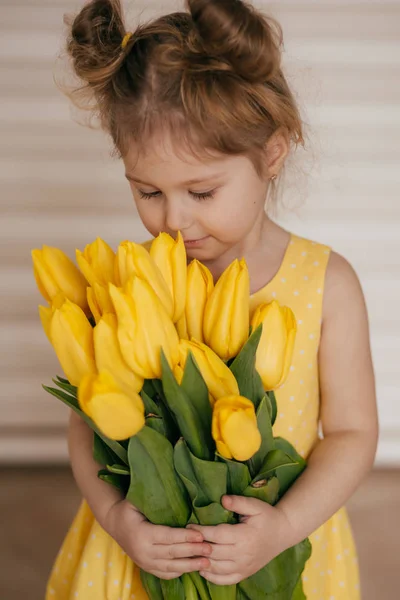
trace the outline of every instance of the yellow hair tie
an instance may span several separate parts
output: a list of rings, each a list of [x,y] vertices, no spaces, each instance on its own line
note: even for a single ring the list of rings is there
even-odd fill
[[[121,43],[121,48],[124,49],[127,45],[129,41],[133,34],[132,32],[128,32],[124,37]]]

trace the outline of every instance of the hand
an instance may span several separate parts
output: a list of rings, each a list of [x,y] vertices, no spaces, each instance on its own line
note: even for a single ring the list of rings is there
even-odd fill
[[[235,584],[249,577],[262,568],[282,552],[293,545],[294,533],[291,525],[283,511],[278,508],[258,499],[240,496],[223,496],[222,505],[227,509],[242,515],[238,524],[222,524],[215,526],[190,525],[186,527],[202,533],[205,541],[212,542],[212,551],[210,557],[210,567],[201,570],[200,574],[206,579],[213,583],[220,585],[228,585]]]
[[[171,579],[179,577],[184,573],[195,571],[211,566],[207,557],[211,552],[211,544],[204,543],[202,534],[183,528],[177,528],[155,525],[149,522],[144,515],[126,500],[121,500],[112,506],[106,517],[106,531],[110,534],[138,567],[162,579]]]

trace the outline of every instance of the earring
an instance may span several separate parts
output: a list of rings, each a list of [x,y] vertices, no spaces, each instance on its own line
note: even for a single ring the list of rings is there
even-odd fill
[[[277,179],[277,175],[275,174],[274,174],[270,177],[270,181],[273,182]]]

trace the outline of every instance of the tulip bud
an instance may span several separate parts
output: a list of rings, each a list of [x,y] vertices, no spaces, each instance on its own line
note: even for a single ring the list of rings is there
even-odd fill
[[[139,393],[143,386],[143,379],[135,374],[127,365],[123,357],[119,346],[118,337],[118,327],[116,315],[110,314],[105,314],[100,320],[94,329],[94,338],[95,360],[98,371],[106,371],[111,373],[119,387],[128,395],[135,393]]]
[[[204,342],[203,331],[203,324],[206,305],[214,289],[214,284],[212,275],[208,268],[195,258],[190,264],[188,268],[187,279],[187,295],[185,312],[188,336],[188,339],[194,338],[200,342]]]
[[[51,247],[44,245],[41,250],[35,249],[31,251],[35,279],[40,292],[43,296],[50,304],[58,297],[66,298],[77,305],[86,313],[88,313],[88,306],[86,296],[86,292],[87,284],[85,279],[78,269],[65,253],[57,248]]]
[[[99,237],[93,242],[86,246],[84,251],[76,250],[76,258],[81,271],[90,285],[93,286],[95,282],[99,283],[104,286],[110,282],[115,284],[114,272],[115,254],[108,244]]]
[[[208,301],[205,309],[203,330],[206,344],[214,350],[222,359],[227,360],[237,355],[247,340],[249,332],[249,276],[247,266],[244,260],[239,261],[236,259],[223,273],[217,283]]]
[[[147,282],[153,290],[163,305],[168,315],[172,318],[174,311],[174,303],[166,282],[162,274],[146,249],[142,245],[133,242],[125,241],[120,244],[117,253],[115,268],[116,284],[123,288],[134,275]]]
[[[188,335],[186,318],[185,313],[182,316],[175,324],[179,339],[184,339],[188,340],[189,339],[189,335]]]
[[[110,284],[109,288],[110,294],[118,319],[118,338],[121,351],[126,362],[137,375],[146,379],[161,378],[162,373],[161,364],[161,347],[172,370],[179,361],[179,338],[171,319],[148,282],[134,276],[125,287],[124,291]]]
[[[180,365],[185,368],[188,352],[191,351],[203,378],[213,399],[217,399],[221,397],[240,394],[237,382],[232,372],[227,366],[210,348],[194,339],[190,341],[185,340],[181,340],[179,345],[180,357]]]
[[[172,319],[175,324],[181,318],[185,311],[187,276],[187,264],[186,249],[180,232],[178,232],[176,241],[169,234],[162,232],[152,243],[150,251],[150,255],[158,267],[166,282],[171,295],[173,299],[174,306]]]
[[[261,338],[258,347],[256,357],[256,368],[263,382],[264,389],[268,391],[274,390],[278,388],[284,383],[288,376],[292,358],[297,328],[296,321],[293,313],[290,308],[283,306],[282,308],[275,300],[269,304],[261,304],[256,310],[253,316],[251,324],[254,330],[262,323],[263,327]]]
[[[93,287],[87,287],[87,298],[90,310],[94,318],[96,323],[98,323],[103,315],[108,314],[116,314],[109,294],[108,288],[99,284],[99,283],[94,282]]]
[[[120,388],[111,374],[105,371],[99,373],[87,375],[82,381],[78,390],[78,399],[81,409],[87,414],[106,437],[113,440],[125,440],[137,434],[145,424],[144,405],[139,394],[132,392],[128,395]]]
[[[85,375],[97,372],[94,358],[93,335],[93,330],[87,318],[80,307],[66,299],[61,308],[55,308],[48,328],[49,336],[59,361],[69,382],[73,385],[78,386]]]
[[[234,458],[239,461],[245,461],[250,459],[260,448],[262,439],[258,428],[254,405],[252,401],[239,395],[222,397],[216,401],[213,409],[212,426],[212,435],[217,447],[217,451],[224,457],[228,459]]]

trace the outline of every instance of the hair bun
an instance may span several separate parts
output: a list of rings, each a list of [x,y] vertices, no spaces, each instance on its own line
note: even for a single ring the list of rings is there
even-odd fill
[[[191,14],[197,32],[206,52],[226,59],[232,66],[237,74],[254,83],[268,81],[280,67],[282,36],[282,31],[278,23],[272,19],[263,15],[252,6],[240,0],[187,0],[187,5]]]

